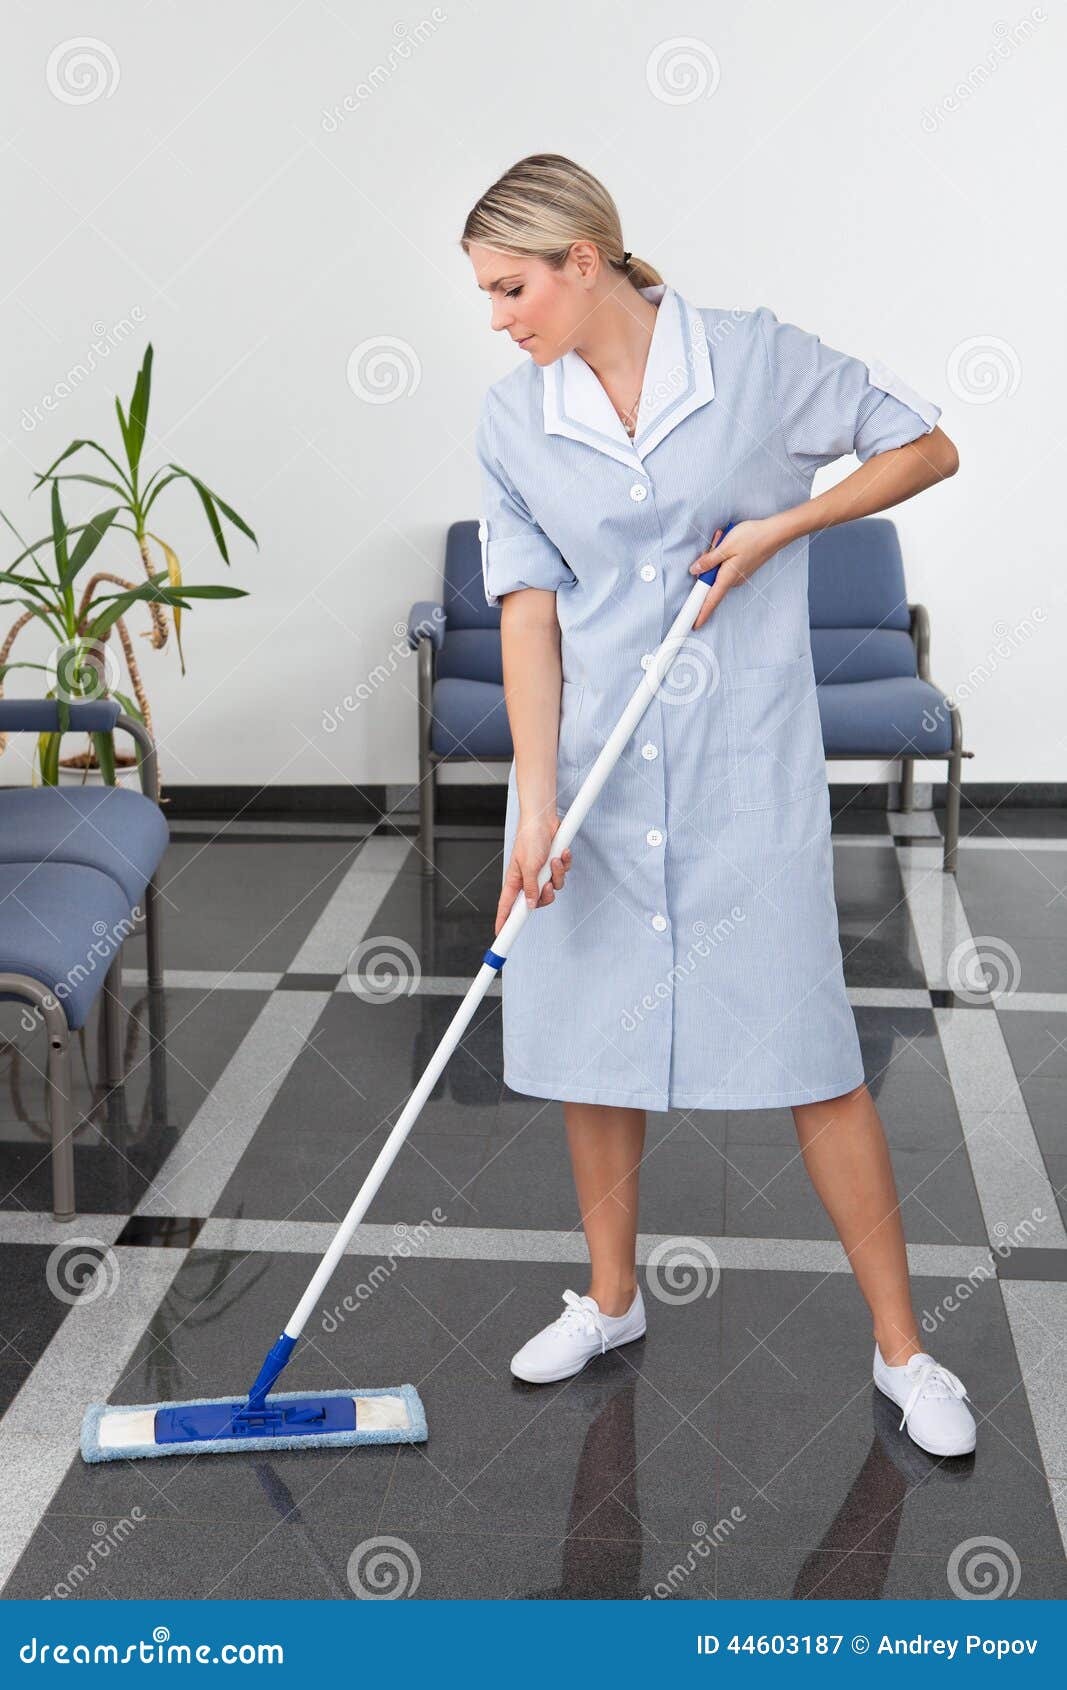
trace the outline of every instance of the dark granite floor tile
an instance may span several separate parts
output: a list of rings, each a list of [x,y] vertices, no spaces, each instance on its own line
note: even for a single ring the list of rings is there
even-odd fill
[[[791,1238],[834,1238],[835,1232],[810,1181],[796,1145],[737,1142],[728,1135],[725,1234],[732,1236]],[[919,1151],[893,1146],[892,1157],[905,1234],[909,1242],[947,1245],[976,1240],[984,1235],[984,1224],[962,1139],[956,1151],[941,1149]]]
[[[89,1247],[71,1252],[69,1247],[4,1242],[0,1247],[0,1412],[5,1412],[61,1324],[91,1259],[103,1257],[103,1244],[98,1253]]]
[[[340,840],[334,843],[265,844],[257,841],[208,847],[171,840],[160,871],[161,903],[165,934],[165,960],[167,968],[204,970],[225,969],[284,971],[298,953],[301,944],[363,847],[363,840]]]
[[[254,992],[170,990],[153,998],[147,988],[126,987],[123,1000],[128,1014],[121,1038],[126,1085],[108,1092],[101,1082],[103,1070],[98,1004],[75,1042],[73,1055],[74,1105],[79,1122],[73,1136],[77,1204],[81,1213],[131,1211],[201,1106],[263,1006],[263,994]],[[21,1031],[8,1013],[0,1027],[13,1039],[6,1052],[6,1076],[0,1089],[0,1207],[49,1211],[52,1201],[49,1124],[42,1035]]]

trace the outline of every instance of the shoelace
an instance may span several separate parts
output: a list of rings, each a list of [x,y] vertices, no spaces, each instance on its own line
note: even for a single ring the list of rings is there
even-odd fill
[[[940,1394],[947,1394],[959,1400],[967,1399],[967,1392],[960,1379],[946,1368],[932,1360],[928,1360],[915,1370],[915,1382],[904,1406],[899,1429],[904,1429],[909,1416],[916,1404],[931,1386],[944,1387]]]
[[[562,1293],[563,1300],[567,1307],[564,1313],[558,1319],[557,1324],[566,1329],[576,1322],[582,1331],[589,1334],[598,1333],[601,1341],[601,1354],[606,1353],[606,1332],[601,1315],[591,1308],[571,1289],[567,1289]]]

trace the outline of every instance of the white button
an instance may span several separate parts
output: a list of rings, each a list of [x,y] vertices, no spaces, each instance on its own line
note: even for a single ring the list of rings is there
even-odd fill
[[[657,828],[653,827],[646,834],[646,841],[651,845],[655,846],[660,844],[663,839],[663,832]]]
[[[647,669],[654,659],[655,655],[654,653],[647,653],[642,655],[640,662],[643,669]]]
[[[652,926],[658,931],[662,931],[666,929],[668,924],[666,918],[661,914],[657,914],[652,917]]]
[[[648,583],[654,580],[657,572],[655,566],[647,564],[641,568],[640,573],[642,579]]]
[[[635,502],[641,502],[647,497],[648,491],[647,487],[642,484],[633,484],[630,489],[630,498]]]
[[[658,750],[655,744],[650,742],[646,742],[641,749],[642,756],[647,760],[654,760],[658,754]]]

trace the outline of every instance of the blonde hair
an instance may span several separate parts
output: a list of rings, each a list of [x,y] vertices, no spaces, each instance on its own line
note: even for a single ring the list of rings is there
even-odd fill
[[[625,253],[618,210],[609,192],[597,178],[567,157],[549,153],[529,155],[512,166],[479,199],[466,218],[460,244],[465,253],[473,243],[520,256],[540,258],[557,269],[562,267],[573,243],[585,240],[595,244],[609,267],[623,275],[638,289],[662,283],[664,279],[652,265]]]

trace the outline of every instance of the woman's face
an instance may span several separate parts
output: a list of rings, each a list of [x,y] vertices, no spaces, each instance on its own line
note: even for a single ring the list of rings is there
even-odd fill
[[[490,293],[492,329],[505,332],[539,365],[551,364],[574,346],[593,301],[577,255],[573,252],[562,270],[555,270],[542,259],[513,255],[473,243],[468,251],[479,287]]]

